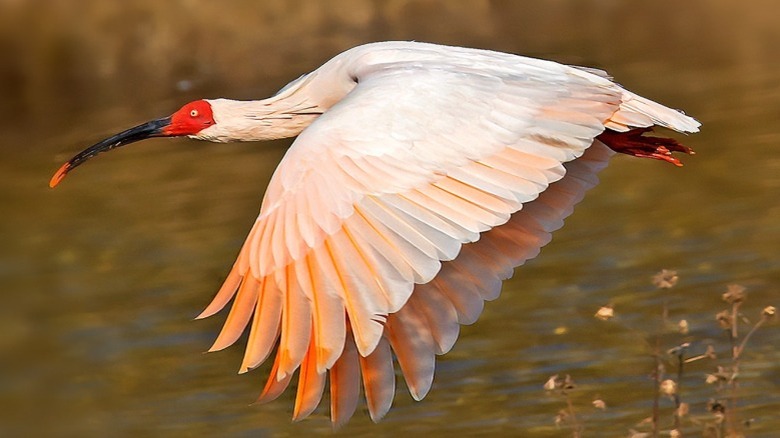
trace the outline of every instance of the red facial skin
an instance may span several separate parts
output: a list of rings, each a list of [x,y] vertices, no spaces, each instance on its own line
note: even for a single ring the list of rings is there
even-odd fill
[[[213,113],[210,104],[204,100],[199,100],[188,103],[171,115],[171,124],[163,129],[164,136],[176,136],[193,135],[210,126],[215,124],[213,117]]]

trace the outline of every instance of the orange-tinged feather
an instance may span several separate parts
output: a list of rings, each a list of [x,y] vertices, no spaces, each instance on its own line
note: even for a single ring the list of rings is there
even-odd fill
[[[363,218],[375,231],[379,235],[386,239],[405,260],[405,262],[412,270],[414,283],[424,283],[430,280],[438,271],[440,264],[439,259],[433,259],[425,254],[421,249],[413,245],[406,239],[398,234],[382,222],[382,218],[375,215],[376,212],[365,208],[361,205],[356,211],[359,211]]]
[[[296,272],[299,273],[299,281],[302,285],[307,284],[303,288],[307,297],[311,301],[313,330],[312,339],[315,351],[317,373],[324,373],[333,365],[342,352],[346,333],[344,307],[340,297],[332,291],[328,290],[329,285],[325,282],[323,277],[317,268],[314,254],[308,254],[303,262],[305,266],[299,266]]]
[[[238,270],[236,265],[234,265],[217,293],[211,302],[195,319],[200,319],[208,317],[220,311],[230,300],[235,294],[241,282],[242,277]]]
[[[279,374],[278,372],[281,358],[278,351],[274,363],[270,372],[265,386],[261,394],[258,398],[255,403],[261,404],[273,401],[281,395],[287,387],[292,377],[292,374],[288,374],[280,379],[278,378]]]
[[[383,305],[385,313],[391,313],[400,309],[413,290],[412,276],[405,263],[393,249],[386,245],[384,241],[373,233],[358,216],[344,224],[344,230],[350,241],[360,255],[381,292],[384,299]],[[400,273],[397,266],[407,271],[407,275]],[[386,249],[378,249],[377,246]]]
[[[349,317],[357,346],[362,355],[369,354],[373,349],[381,336],[382,330],[381,323],[385,316],[378,312],[381,308],[376,302],[374,297],[376,293],[375,287],[365,282],[366,280],[373,281],[353,272],[357,269],[365,269],[354,250],[342,231],[329,239],[325,244],[326,252],[341,286],[342,298]]]
[[[276,285],[273,278],[266,277],[262,282],[250,331],[246,349],[240,372],[245,372],[258,366],[268,358],[279,335],[282,306],[282,293]]]
[[[359,208],[355,209],[356,214],[350,220],[350,226],[352,231],[359,236],[359,238],[375,249],[393,269],[401,275],[402,281],[407,284],[414,283],[414,273],[412,268],[402,252],[390,239],[388,235],[374,225]],[[397,307],[398,302],[394,302],[392,307]]]
[[[278,286],[286,291],[282,312],[282,319],[281,338],[279,346],[280,362],[278,370],[278,380],[292,373],[300,364],[308,348],[311,329],[311,309],[296,280],[292,266],[287,266],[277,278],[277,281],[284,280]]]
[[[238,339],[245,329],[251,317],[258,295],[259,283],[252,278],[245,278],[240,285],[233,304],[221,331],[211,348],[208,350],[211,352],[221,350],[231,345]]]
[[[293,415],[293,421],[300,421],[308,416],[315,410],[321,399],[325,383],[325,373],[317,371],[316,360],[316,347],[313,335],[309,347],[309,348],[300,366],[299,375],[299,380],[294,408]]]

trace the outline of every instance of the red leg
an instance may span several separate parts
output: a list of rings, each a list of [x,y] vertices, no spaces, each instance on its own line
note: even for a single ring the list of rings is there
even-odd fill
[[[652,128],[638,128],[625,132],[618,132],[608,129],[598,136],[596,138],[615,151],[633,156],[657,159],[669,162],[677,166],[682,166],[682,163],[676,157],[672,156],[672,152],[682,152],[688,154],[694,154],[693,150],[681,144],[674,139],[648,136],[648,137],[643,136],[644,133],[652,131]]]

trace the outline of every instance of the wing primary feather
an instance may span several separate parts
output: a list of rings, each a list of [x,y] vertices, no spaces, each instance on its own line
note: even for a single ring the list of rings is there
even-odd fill
[[[458,314],[452,302],[437,289],[429,284],[417,285],[414,292],[409,300],[427,320],[436,348],[435,353],[440,355],[446,353],[451,349],[458,337],[460,325],[458,322]]]
[[[386,326],[390,343],[396,355],[410,393],[414,400],[419,401],[423,399],[428,392],[432,383],[435,364],[435,358],[433,340],[423,320],[417,312],[409,306],[405,306],[399,312],[389,315]]]
[[[393,363],[392,351],[387,339],[384,335],[372,353],[367,356],[359,358],[361,366],[365,396],[370,416],[373,422],[378,422],[384,417],[391,407],[395,393],[395,373]]]
[[[270,372],[265,386],[261,394],[255,402],[257,404],[264,404],[273,401],[281,395],[287,387],[292,377],[292,374],[288,374],[281,379],[277,379],[278,375],[281,357],[281,352],[277,350],[277,354]]]
[[[359,356],[353,337],[348,331],[343,352],[329,372],[330,382],[330,399],[331,421],[333,429],[337,429],[345,424],[355,411],[359,400],[359,389],[360,375]]]
[[[281,379],[292,373],[300,364],[305,354],[309,344],[309,338],[311,331],[311,310],[308,302],[297,283],[295,275],[292,271],[293,265],[288,265],[285,269],[278,271],[277,282],[282,281],[279,285],[282,290],[286,290],[282,313],[282,321],[281,338],[279,346],[280,360],[277,379]]]
[[[410,269],[394,249],[388,247],[384,241],[372,231],[364,221],[358,216],[346,223],[344,229],[350,240],[364,259],[381,290],[385,299],[386,312],[391,313],[397,311],[407,300],[413,289],[413,275]],[[405,269],[405,273],[399,272]]]
[[[309,291],[306,295],[311,302],[312,314],[314,354],[316,358],[317,373],[325,373],[327,369],[331,368],[342,352],[346,333],[344,308],[340,297],[336,294],[329,291],[329,285],[325,282],[316,266],[315,256],[310,252],[302,262],[304,266],[299,266],[296,270],[299,275],[298,281],[303,285],[308,283],[303,289]],[[302,271],[307,275],[300,275]]]
[[[343,230],[344,235],[354,251],[357,255],[362,264],[367,270],[366,277],[376,285],[376,290],[379,291],[383,301],[380,306],[385,309],[390,309],[392,300],[391,292],[386,289],[382,281],[382,278],[375,268],[374,265],[375,260],[366,254],[350,231],[350,227],[344,225]]]
[[[234,302],[221,331],[214,343],[208,351],[211,352],[221,350],[231,345],[238,339],[245,329],[252,315],[256,301],[258,297],[258,282],[245,278],[239,287]]]
[[[484,303],[479,293],[472,284],[469,283],[467,278],[463,278],[457,271],[448,270],[454,274],[438,277],[431,282],[431,285],[435,287],[451,301],[457,311],[459,324],[468,325],[475,322],[484,307]]]
[[[317,348],[313,332],[311,338],[308,350],[300,366],[299,373],[299,380],[293,414],[293,421],[296,422],[302,420],[311,414],[315,410],[321,399],[325,383],[325,373],[317,371]]]
[[[242,280],[242,277],[237,269],[237,265],[234,265],[217,293],[210,303],[195,319],[202,319],[213,315],[221,310],[230,300],[234,296],[240,285]]]
[[[347,313],[349,317],[357,346],[362,355],[369,354],[375,347],[382,332],[382,326],[386,313],[386,306],[381,306],[377,299],[377,292],[372,289],[372,279],[366,275],[366,268],[354,251],[343,231],[330,237],[325,243],[326,253],[334,270],[335,275],[341,285],[342,297]]]
[[[239,372],[242,373],[255,368],[265,361],[270,354],[279,336],[282,307],[282,293],[271,277],[267,277],[262,280],[247,344],[243,361]]]

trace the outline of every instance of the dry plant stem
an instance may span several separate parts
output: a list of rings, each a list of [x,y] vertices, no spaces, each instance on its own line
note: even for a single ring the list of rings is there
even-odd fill
[[[675,406],[674,417],[674,429],[678,430],[680,426],[680,421],[681,419],[679,414],[680,410],[681,400],[680,393],[681,395],[681,387],[683,372],[684,360],[683,355],[685,350],[681,349],[677,355],[678,361],[677,383],[677,387],[676,391],[674,395]]]
[[[655,387],[653,403],[652,424],[652,437],[657,438],[659,429],[658,424],[660,413],[660,384],[663,379],[662,370],[660,341],[660,337],[668,323],[668,299],[664,298],[662,306],[662,315],[661,326],[658,333],[656,334],[654,352],[655,362],[654,381]]]
[[[656,341],[654,357],[655,358],[654,385],[655,386],[653,403],[652,422],[652,428],[651,433],[654,438],[658,437],[659,404],[660,402],[660,384],[662,380],[662,366],[660,356],[660,335],[656,337]]]
[[[570,396],[566,393],[566,399],[569,413],[571,420],[572,434],[573,438],[579,438],[582,436],[582,432],[583,426],[579,422],[578,418],[576,416],[572,401]]]
[[[737,350],[738,328],[738,318],[739,308],[741,304],[740,302],[735,302],[732,304],[731,321],[730,340],[732,348],[732,356],[735,360],[738,357]]]
[[[684,360],[684,363],[689,363],[704,359],[710,357],[706,354],[702,354],[700,355],[694,356]]]
[[[668,302],[668,298],[664,298],[663,302],[662,315],[662,322],[663,324],[662,329],[666,328],[670,322],[669,321],[669,313]]]
[[[740,352],[737,344],[738,338],[738,318],[741,301],[732,303],[731,316],[731,329],[729,332],[729,336],[732,349],[732,364],[731,377],[726,384],[729,389],[729,395],[727,401],[727,407],[725,413],[725,420],[723,423],[723,434],[729,434],[732,432],[737,432],[738,425],[737,404],[737,397],[736,392],[738,388],[736,378],[739,373],[739,356]]]
[[[747,343],[750,338],[757,330],[761,326],[767,321],[767,317],[762,317],[752,328],[745,336],[739,346],[734,349],[734,354],[733,358],[735,361],[740,359],[742,353]]]
[[[732,305],[731,321],[732,319],[732,328],[729,333],[732,344],[732,364],[731,377],[726,383],[730,391],[728,407],[726,414],[726,421],[724,422],[725,432],[738,432],[741,427],[741,423],[739,420],[737,408],[737,394],[738,384],[736,380],[739,374],[741,356],[746,346],[748,341],[752,336],[768,319],[764,314],[745,336],[737,346],[738,334],[737,326],[738,310],[741,303],[737,302]]]

